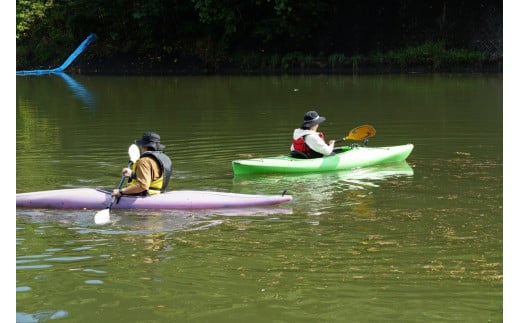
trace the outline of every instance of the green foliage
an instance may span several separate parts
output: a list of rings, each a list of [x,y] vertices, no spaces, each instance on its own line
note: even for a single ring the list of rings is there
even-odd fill
[[[273,5],[274,3],[273,9],[274,7],[275,13],[279,16],[285,16],[291,13],[293,9],[289,4],[289,0],[273,0]],[[266,0],[269,4],[270,0]]]
[[[278,54],[274,54],[270,56],[268,60],[268,66],[274,68],[280,64],[281,60],[280,56]]]
[[[393,65],[398,66],[402,69],[413,66],[425,66],[430,68],[434,71],[438,70],[442,67],[452,66],[458,64],[477,64],[486,58],[481,52],[464,49],[446,49],[444,42],[433,42],[429,41],[413,47],[408,47],[398,50],[392,50],[385,53],[378,51],[370,53],[367,57],[369,64],[377,66],[386,65]]]
[[[351,57],[352,65],[353,72],[357,72],[359,67],[360,62],[364,59],[363,58],[361,55],[355,55]]]
[[[380,51],[376,51],[369,53],[367,56],[368,61],[373,63],[374,64],[379,65],[389,63],[387,62],[388,58],[388,57],[386,56],[394,54],[391,52],[388,55],[386,54]]]
[[[486,59],[486,55],[478,51],[471,50],[465,49],[451,49],[445,51],[444,59],[444,63],[448,65],[458,64],[462,64],[470,62],[473,63],[480,63]]]
[[[159,62],[175,61],[177,66],[197,64],[201,68],[217,72],[223,66],[233,64],[246,70],[261,69],[288,71],[310,68],[357,69],[366,65],[406,69],[416,65],[423,65],[434,70],[458,64],[481,63],[490,57],[469,49],[476,48],[469,40],[478,39],[480,44],[501,44],[501,4],[492,2],[482,6],[473,6],[468,3],[448,2],[440,7],[430,2],[418,1],[399,1],[391,6],[381,1],[355,3],[327,0],[308,1],[280,0],[201,0],[179,1],[151,0],[81,0],[65,1],[43,0],[17,0],[16,52],[17,68],[25,68],[60,64],[88,33],[95,32],[99,39],[94,49],[82,55],[81,59],[102,62],[109,59],[114,62],[120,61],[145,68]],[[502,57],[501,48],[485,48],[498,61]],[[478,33],[484,27],[489,29],[488,40]],[[480,18],[493,18],[496,24],[484,24]],[[445,19],[440,29],[437,17]]]
[[[328,61],[332,68],[336,67],[338,65],[343,65],[346,60],[346,56],[344,54],[340,53],[335,53],[331,55],[330,54]]]
[[[212,26],[212,30],[222,30],[221,39],[228,40],[237,30],[238,18],[236,15],[240,10],[231,3],[226,3],[226,1],[212,0],[190,0],[194,5],[194,9],[198,14],[200,22]]]
[[[289,71],[298,66],[301,68],[306,68],[304,67],[309,66],[313,58],[311,55],[306,55],[301,52],[292,52],[283,56],[281,60],[281,70],[285,72]]]
[[[31,29],[33,25],[44,18],[48,9],[52,7],[52,2],[47,1],[43,0],[17,0],[16,5],[16,40],[27,34]]]

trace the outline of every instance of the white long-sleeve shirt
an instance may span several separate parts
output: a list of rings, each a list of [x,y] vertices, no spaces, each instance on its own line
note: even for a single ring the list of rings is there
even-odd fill
[[[301,137],[305,135],[305,143],[313,150],[326,156],[330,155],[333,151],[335,145],[329,145],[321,138],[317,132],[312,130],[306,129],[296,128],[293,133],[293,139],[296,140]],[[291,143],[291,151],[294,151],[294,147]]]

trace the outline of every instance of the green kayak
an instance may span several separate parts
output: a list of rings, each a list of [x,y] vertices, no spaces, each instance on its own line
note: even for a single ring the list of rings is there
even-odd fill
[[[346,146],[337,151],[335,155],[311,159],[301,159],[292,157],[289,155],[283,155],[274,157],[234,160],[232,162],[233,171],[235,175],[251,174],[286,173],[307,173],[345,170],[371,166],[384,163],[401,161],[406,160],[413,150],[413,144],[405,144],[396,146],[378,147]]]

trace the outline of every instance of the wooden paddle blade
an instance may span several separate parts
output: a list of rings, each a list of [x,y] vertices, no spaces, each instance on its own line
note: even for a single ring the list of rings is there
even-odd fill
[[[370,125],[363,125],[355,128],[351,130],[347,137],[345,137],[345,140],[362,140],[371,137],[375,136],[376,132],[376,130]]]

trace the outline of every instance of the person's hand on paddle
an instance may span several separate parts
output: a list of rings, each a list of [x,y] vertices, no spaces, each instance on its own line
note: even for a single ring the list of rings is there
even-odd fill
[[[114,189],[111,195],[112,197],[117,198],[118,198],[123,194],[121,189]]]
[[[132,174],[132,170],[129,168],[123,168],[122,173],[121,172],[122,176],[126,177],[130,177]]]
[[[130,168],[126,167],[124,168],[123,168],[121,173],[123,177],[127,178],[131,176],[132,176],[132,171]],[[121,189],[114,189],[111,195],[113,197],[118,198],[123,194]]]

